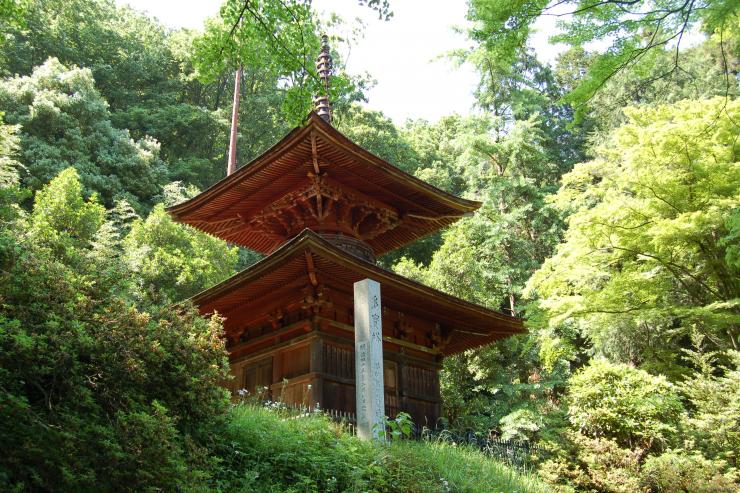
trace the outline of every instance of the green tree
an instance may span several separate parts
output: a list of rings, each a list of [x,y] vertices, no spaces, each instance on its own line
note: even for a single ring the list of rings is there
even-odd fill
[[[552,325],[567,320],[577,324],[600,352],[618,360],[630,361],[670,371],[677,347],[688,347],[688,333],[697,329],[715,347],[737,347],[738,266],[727,262],[728,221],[738,205],[737,185],[739,178],[735,120],[739,104],[719,98],[703,101],[685,101],[670,105],[628,109],[629,122],[618,129],[598,152],[595,160],[581,164],[563,178],[563,186],[552,202],[570,215],[564,241],[529,282],[529,291],[542,297],[540,304],[547,312]]]
[[[317,73],[313,62],[321,47],[321,28],[308,0],[270,0],[244,2],[239,0],[227,0],[222,7],[219,17],[207,21],[203,35],[194,41],[196,67],[199,77],[205,82],[211,82],[241,66],[248,74],[258,70],[258,78],[252,83],[280,87],[282,95],[281,116],[292,125],[298,125],[313,108],[312,96],[325,93],[325,89]],[[335,107],[341,106],[348,96],[355,95],[355,81],[342,72],[340,60],[335,51],[334,56],[334,75],[328,88],[330,99]]]
[[[421,154],[423,163],[427,155],[440,156],[432,164],[438,171],[447,168],[445,174],[461,179],[469,194],[483,199],[483,206],[473,217],[462,219],[442,234],[443,242],[426,267],[406,258],[394,266],[396,271],[454,295],[493,308],[521,313],[524,306],[520,299],[521,290],[531,274],[548,256],[559,239],[561,224],[558,213],[544,201],[547,194],[556,189],[559,174],[558,167],[551,162],[547,147],[548,139],[536,114],[526,120],[510,122],[505,133],[498,131],[502,119],[491,116],[455,122],[451,132],[438,131],[449,139],[431,139],[416,129],[414,142],[440,144]],[[446,360],[442,377],[442,390],[448,420],[456,426],[472,426],[480,430],[496,429],[507,436],[535,438],[562,415],[554,398],[569,370],[568,366],[552,362],[545,369],[540,360],[537,335],[509,339],[494,346],[478,349]],[[452,124],[454,119],[440,121],[439,127]],[[422,176],[428,168],[419,168],[417,175]]]
[[[82,188],[78,172],[73,168],[67,168],[41,190],[36,193],[33,210],[31,216],[31,229],[34,235],[48,245],[73,250],[89,246],[105,221],[105,209],[94,196],[89,200],[83,199]]]
[[[27,0],[25,25],[10,30],[11,39],[6,48],[7,57],[5,71],[9,74],[30,75],[33,69],[51,57],[59,59],[62,64],[90,69],[98,89],[109,103],[113,112],[135,105],[159,105],[174,101],[181,83],[178,77],[178,60],[171,53],[165,28],[156,21],[127,7],[117,8],[113,0],[72,0],[64,2],[55,2],[44,0]]]
[[[124,240],[124,255],[130,269],[136,273],[141,282],[141,288],[145,294],[155,297],[164,296],[165,301],[181,301],[229,277],[234,273],[237,262],[237,248],[229,246],[223,241],[174,222],[161,205],[157,205],[145,220],[136,220]]]
[[[118,7],[111,0],[75,0],[68,2],[52,2],[45,0],[28,0],[28,24],[23,28],[12,28],[6,49],[7,59],[0,67],[7,74],[30,75],[34,68],[50,57],[58,58],[63,65],[90,69],[96,88],[109,104],[110,120],[115,128],[128,130],[135,140],[148,141],[151,136],[161,144],[160,156],[168,165],[168,179],[185,181],[203,190],[225,175],[225,157],[227,149],[233,70],[226,70],[204,83],[196,76],[195,62],[201,63],[193,42],[204,37],[199,31],[166,29],[161,23],[127,7]],[[289,129],[280,111],[286,96],[279,79],[266,77],[261,64],[244,69],[238,150],[239,163],[247,162],[271,145]]]
[[[121,249],[104,220],[104,208],[94,199],[84,200],[75,170],[67,169],[37,194],[32,213],[0,226],[0,441],[6,449],[0,458],[0,489],[12,491],[58,491],[195,490],[202,486],[207,463],[198,457],[207,428],[225,411],[228,401],[219,382],[228,375],[219,319],[203,320],[192,306],[173,307],[149,304],[136,308],[125,295],[135,276],[115,253]]]
[[[709,1],[695,1],[669,0],[654,2],[646,0],[572,0],[564,1],[508,2],[500,0],[474,0],[469,3],[468,17],[476,24],[471,34],[499,64],[505,66],[514,64],[520,51],[524,48],[533,31],[533,24],[539,17],[552,16],[560,19],[559,26],[562,32],[550,38],[580,48],[598,43],[609,45],[604,50],[595,52],[585,74],[570,91],[569,100],[580,106],[587,101],[617,73],[632,70],[642,70],[653,63],[652,56],[658,51],[672,52],[672,63],[651,77],[656,78],[668,77],[682,70],[681,50],[683,41],[694,27],[723,38],[722,49],[726,59],[728,53],[736,53],[738,38],[732,35],[739,19],[737,2],[729,0]],[[652,80],[646,76],[641,81],[649,84]],[[731,70],[725,61],[724,74]]]
[[[0,123],[0,225],[15,218],[18,212],[16,204],[22,200],[27,193],[20,188],[20,180],[19,171],[20,163],[16,160],[19,146],[18,131],[18,127]],[[0,119],[3,117],[0,112]]]
[[[428,260],[420,256],[413,256],[396,264],[395,268],[441,290],[484,305],[518,315],[523,313],[522,289],[530,276],[553,251],[563,226],[559,211],[546,202],[546,196],[557,189],[560,176],[583,156],[584,128],[572,128],[572,109],[558,101],[562,93],[552,70],[541,65],[531,53],[520,51],[513,66],[502,63],[482,44],[469,51],[454,54],[459,59],[473,64],[481,76],[476,95],[477,103],[485,112],[484,117],[449,117],[432,126],[418,121],[404,132],[421,157],[416,175],[453,193],[481,200],[484,205],[472,218],[464,218],[442,234],[441,244]],[[443,375],[442,390],[448,419],[457,426],[471,426],[483,430],[494,429],[508,437],[538,438],[563,419],[557,397],[570,370],[569,362],[578,356],[571,339],[563,338],[563,331],[552,330],[510,340],[446,359]]]
[[[558,178],[557,167],[549,163],[544,145],[545,137],[540,127],[540,122],[535,118],[515,123],[506,136],[498,137],[493,129],[498,121],[494,118],[485,132],[468,135],[463,144],[471,151],[463,166],[468,187],[484,199],[483,206],[474,217],[461,220],[444,233],[444,244],[433,256],[425,282],[461,297],[495,308],[504,307],[511,312],[517,313],[517,298],[530,273],[542,263],[558,239],[559,216],[544,201],[545,194],[554,190]],[[475,284],[459,283],[461,277]]]
[[[716,36],[689,48],[683,49],[680,54],[681,69],[670,71],[675,64],[675,53],[667,50],[657,50],[647,55],[639,69],[627,70],[616,74],[603,84],[601,88],[590,97],[589,101],[580,105],[580,116],[583,121],[582,127],[595,134],[589,140],[590,147],[603,141],[610,131],[627,121],[623,108],[644,104],[669,104],[685,99],[703,99],[728,95],[726,60],[727,53],[723,53],[723,48]],[[586,77],[588,67],[592,65],[595,54],[580,47],[574,47],[559,56],[555,69],[556,79],[567,95]]]
[[[736,425],[740,417],[740,354],[736,351],[725,352],[704,350],[704,337],[693,333],[692,341],[693,349],[685,349],[686,359],[693,369],[679,384],[679,388],[686,398],[689,409],[686,426],[687,434],[694,442],[694,446],[710,459],[723,459],[733,466],[737,466],[737,454],[740,449],[740,432]]]
[[[12,28],[21,28],[25,23],[25,2],[22,0],[3,0],[0,4],[0,34],[0,46],[4,46],[6,39],[6,33]]]
[[[358,145],[408,173],[413,174],[419,165],[419,157],[403,132],[399,130],[389,118],[379,112],[365,109],[358,105],[351,105],[336,114],[334,125],[345,135]]]
[[[35,70],[31,76],[16,77],[0,82],[0,106],[5,112],[6,122],[20,126],[20,150],[18,158],[28,173],[23,175],[23,184],[32,189],[38,189],[67,167],[74,166],[79,173],[87,195],[96,192],[105,204],[112,205],[115,199],[125,198],[138,209],[151,204],[151,200],[158,192],[166,176],[166,168],[158,156],[158,144],[149,138],[133,142],[127,131],[116,129],[111,123],[107,104],[95,87],[91,72],[86,69],[68,69],[55,59],[50,59]]]

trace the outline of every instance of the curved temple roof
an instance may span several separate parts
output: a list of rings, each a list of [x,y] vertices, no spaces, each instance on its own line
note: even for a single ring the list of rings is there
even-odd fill
[[[296,194],[322,185],[330,189],[329,194],[346,193],[361,211],[371,209],[381,212],[367,228],[361,225],[363,221],[373,221],[353,212],[348,222],[357,224],[356,236],[370,245],[376,255],[381,255],[440,229],[479,208],[481,203],[455,197],[408,174],[361,148],[312,112],[303,126],[295,129],[262,155],[192,199],[167,209],[175,219],[230,242],[268,254],[297,234],[305,227],[324,232],[332,228],[323,228],[321,212],[307,210],[305,205],[296,205]],[[275,211],[278,204],[293,204],[295,209],[278,218]],[[273,218],[273,223],[256,223],[256,218]],[[325,197],[327,192],[319,192],[319,203]],[[329,200],[326,207],[334,207]],[[304,216],[292,221],[293,216]]]
[[[337,247],[310,230],[304,231],[264,259],[232,277],[192,298],[204,314],[216,312],[226,316],[226,327],[229,331],[229,313],[237,317],[248,306],[266,307],[269,299],[277,299],[284,304],[288,302],[290,296],[302,296],[296,285],[308,283],[309,272],[316,277],[315,281],[340,292],[352,293],[352,283],[369,277],[382,285],[384,305],[392,305],[411,314],[415,313],[425,318],[433,319],[451,330],[449,341],[441,352],[447,356],[489,343],[525,331],[521,319],[500,313],[446,294],[379,267],[352,255]]]

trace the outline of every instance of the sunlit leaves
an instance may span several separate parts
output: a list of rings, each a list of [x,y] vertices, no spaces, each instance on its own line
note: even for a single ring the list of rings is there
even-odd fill
[[[20,126],[20,147],[18,158],[28,172],[22,174],[22,183],[32,189],[38,189],[67,167],[75,167],[88,195],[96,191],[104,203],[111,206],[115,199],[125,198],[137,208],[144,206],[157,194],[166,174],[166,168],[159,158],[159,145],[149,137],[134,142],[127,131],[115,128],[111,123],[108,105],[96,88],[90,69],[68,68],[55,59],[49,59],[29,76],[18,76],[0,82],[0,108],[6,111],[5,120]]]
[[[89,246],[93,238],[105,220],[105,208],[99,204],[95,196],[90,200],[84,200],[82,192],[82,186],[77,171],[73,168],[68,168],[62,172],[46,186],[36,194],[33,211],[31,217],[32,230],[39,240],[53,245],[57,243],[70,248],[84,248]]]
[[[181,301],[231,276],[234,272],[237,261],[237,249],[229,246],[223,241],[182,225],[175,223],[165,211],[162,205],[157,205],[146,219],[135,221],[124,241],[125,259],[132,271],[138,275],[141,280],[142,294],[172,301]]]
[[[554,199],[554,204],[571,213],[565,241],[530,281],[529,288],[544,298],[541,303],[551,314],[553,322],[575,319],[598,346],[612,356],[641,361],[653,346],[669,345],[684,336],[690,327],[697,327],[719,346],[733,344],[738,316],[732,300],[738,298],[738,267],[727,261],[727,246],[731,245],[732,215],[740,203],[737,185],[740,181],[740,168],[737,162],[736,125],[738,103],[717,98],[706,101],[686,101],[671,105],[628,110],[630,122],[615,132],[609,142],[600,149],[595,160],[578,166],[563,179],[564,186]],[[639,346],[633,351],[611,343],[630,333],[629,340]]]
[[[469,5],[469,18],[476,23],[470,35],[495,59],[513,66],[518,52],[522,50],[531,37],[536,20],[545,17],[559,19],[560,33],[551,37],[551,42],[563,42],[577,48],[586,48],[594,52],[587,70],[568,94],[567,99],[581,110],[585,108],[584,104],[603,88],[605,83],[619,73],[643,69],[654,64],[653,52],[667,51],[672,55],[671,65],[650,77],[642,77],[642,83],[649,84],[658,79],[668,77],[681,70],[682,61],[679,57],[680,50],[685,49],[692,28],[697,27],[708,34],[723,32],[726,47],[736,46],[732,33],[738,21],[738,4],[729,0],[685,2],[681,0],[668,0],[657,2],[646,0],[610,0],[606,1],[582,0],[555,1],[543,0],[526,1],[474,0]]]
[[[663,449],[675,443],[683,408],[676,388],[663,377],[652,376],[647,372],[624,365],[612,364],[602,360],[595,360],[590,365],[574,375],[569,381],[569,418],[575,429],[589,437],[613,439],[622,447],[648,449]]]

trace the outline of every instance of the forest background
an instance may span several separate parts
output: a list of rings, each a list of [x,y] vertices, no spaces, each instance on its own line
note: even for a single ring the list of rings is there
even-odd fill
[[[383,266],[460,297],[525,318],[530,333],[447,359],[442,374],[444,426],[541,444],[541,453],[533,459],[539,475],[559,491],[737,491],[740,408],[738,325],[740,318],[740,168],[738,164],[738,6],[732,1],[513,2],[469,0],[470,49],[448,53],[447,64],[471,63],[479,75],[474,116],[451,115],[434,122],[411,120],[400,126],[360,105],[372,79],[347,73],[337,51],[331,96],[336,126],[355,142],[406,171],[450,193],[484,202],[477,215],[380,259]],[[235,64],[243,67],[237,156],[242,166],[278,140],[309,113],[318,82],[312,67],[321,32],[352,32],[341,19],[320,20],[309,3],[297,0],[229,1],[201,30],[169,30],[145,15],[105,0],[1,1],[0,126],[0,304],[0,440],[11,453],[0,458],[0,484],[17,489],[83,489],[104,477],[113,484],[149,485],[169,477],[175,485],[214,481],[204,430],[224,414],[227,404],[217,385],[225,366],[219,319],[203,320],[191,306],[171,307],[256,261],[258,256],[172,222],[163,210],[224,178]],[[557,39],[570,47],[551,65],[542,65],[526,45],[534,21],[556,9],[569,8]],[[392,19],[392,2],[360,1],[381,18]],[[693,29],[703,40],[687,48],[680,41]],[[351,45],[353,39],[333,36],[331,46]]]

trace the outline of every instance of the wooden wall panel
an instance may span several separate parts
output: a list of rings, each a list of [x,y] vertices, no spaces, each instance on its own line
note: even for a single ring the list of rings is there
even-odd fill
[[[280,375],[280,379],[286,378],[290,379],[307,373],[310,371],[310,353],[308,345],[298,348],[289,350],[281,353],[282,371]]]
[[[249,392],[249,395],[257,395],[264,399],[270,399],[269,390],[273,381],[273,357],[267,357],[246,365],[243,370],[244,380],[243,388]]]
[[[291,405],[295,405],[314,406],[313,402],[312,389],[308,388],[312,381],[310,375],[304,375],[302,376],[288,380],[287,379],[273,384],[271,388],[271,392],[273,400]]]
[[[324,402],[323,407],[327,409],[351,412],[356,412],[355,385],[346,384],[327,380],[324,383]]]
[[[275,400],[284,399],[287,403],[315,405],[318,400],[322,408],[350,412],[355,412],[355,376],[354,343],[352,328],[346,325],[333,325],[332,319],[318,317],[312,320],[302,319],[306,326],[295,333],[300,335],[287,334],[272,339],[275,349],[260,351],[261,355],[254,354],[250,348],[232,364],[232,371],[240,382],[235,381],[229,385],[234,391],[245,386],[245,368],[269,356],[273,358],[270,397]],[[432,425],[437,418],[440,410],[438,372],[440,364],[438,355],[416,350],[410,346],[402,347],[387,340],[384,344],[384,360],[385,414],[393,418],[399,411],[409,412],[416,423]],[[415,343],[423,342],[423,336],[414,336],[398,328],[398,318],[410,319],[390,310],[384,310],[384,336],[393,337]],[[335,305],[332,310],[332,317],[343,318],[341,314],[350,314]],[[283,379],[290,379],[289,384],[283,385]],[[314,346],[314,355],[310,350]],[[312,385],[311,391],[306,387]]]
[[[348,348],[338,346],[334,344],[326,344],[323,346],[324,356],[324,373],[328,375],[345,379],[355,379],[355,364],[354,351]]]
[[[437,403],[412,398],[408,400],[408,411],[412,418],[412,419],[417,426],[426,426],[431,428],[435,427],[437,418]]]
[[[438,393],[438,377],[437,372],[433,369],[412,365],[404,365],[405,374],[403,379],[406,384],[406,391],[410,396],[423,398],[426,400],[436,400]]]

